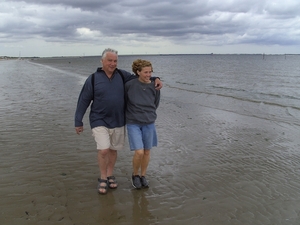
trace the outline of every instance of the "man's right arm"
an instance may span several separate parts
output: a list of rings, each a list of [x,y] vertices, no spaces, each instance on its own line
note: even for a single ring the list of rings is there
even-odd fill
[[[83,86],[78,99],[77,106],[75,114],[75,127],[83,127],[83,123],[82,120],[86,111],[90,104],[93,99],[93,89],[91,81],[91,75],[86,81],[84,85]]]
[[[79,127],[75,127],[76,132],[79,136],[82,131],[83,133],[83,126]]]

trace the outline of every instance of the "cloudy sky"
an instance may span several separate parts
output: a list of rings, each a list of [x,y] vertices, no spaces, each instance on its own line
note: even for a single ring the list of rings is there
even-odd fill
[[[300,54],[300,0],[294,0],[159,0],[22,0],[0,0],[0,55],[17,56],[78,56],[99,55],[105,47],[116,48],[120,54],[173,54],[244,53],[289,54]]]

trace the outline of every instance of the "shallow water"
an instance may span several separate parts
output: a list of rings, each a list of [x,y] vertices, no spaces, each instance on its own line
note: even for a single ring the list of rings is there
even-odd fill
[[[192,92],[197,93],[196,97],[192,101],[193,103],[205,106],[210,106],[211,102],[219,100],[218,105],[219,109],[262,118],[267,119],[272,116],[271,120],[277,119],[283,122],[294,123],[300,125],[300,92],[298,87],[300,86],[300,64],[299,66],[300,55],[268,55],[264,56],[259,55],[158,55],[128,56],[119,56],[119,60],[118,67],[130,71],[133,60],[140,58],[152,61],[154,69],[153,76],[159,76],[164,81],[166,86],[175,90],[180,90],[187,95]],[[86,77],[95,71],[97,66],[101,66],[99,57],[86,57],[80,58],[74,57],[72,58],[43,58],[35,61],[45,64]]]
[[[56,64],[46,59],[40,59],[48,67],[23,60],[0,61],[0,120],[2,124],[0,139],[1,183],[0,224],[182,224],[186,223],[214,225],[255,224],[299,224],[300,202],[300,179],[298,175],[300,168],[298,109],[289,105],[269,104],[257,101],[234,97],[224,91],[214,93],[186,87],[195,86],[189,84],[176,73],[172,72],[175,78],[171,79],[159,74],[159,68],[155,74],[164,80],[161,103],[158,111],[157,128],[159,136],[159,147],[152,150],[148,174],[150,185],[149,189],[139,191],[132,189],[130,181],[132,153],[127,148],[119,153],[115,174],[120,185],[117,190],[110,190],[106,196],[99,196],[96,191],[98,172],[95,145],[85,116],[86,131],[78,137],[73,128],[73,118],[78,95],[87,74],[92,73],[98,65],[94,65],[93,68],[70,66],[74,62],[66,58],[67,66],[61,61]],[[171,56],[165,61],[157,57],[147,56],[169,66]],[[204,88],[208,89],[211,81],[205,82]],[[294,104],[298,95],[294,89]],[[221,86],[216,78],[214,86]],[[176,62],[189,61],[178,58]],[[82,64],[81,59],[75,59]],[[217,91],[221,88],[211,89]]]

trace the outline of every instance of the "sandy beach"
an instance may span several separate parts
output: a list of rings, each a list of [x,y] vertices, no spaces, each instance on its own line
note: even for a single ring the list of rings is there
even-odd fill
[[[95,145],[88,122],[87,113],[84,120],[85,130],[81,136],[75,134],[73,119],[77,100],[84,78],[70,74],[66,75],[49,68],[23,60],[1,60],[0,65],[0,120],[2,125],[0,132],[0,224],[7,225],[58,224],[87,225],[102,224],[141,225],[164,224],[215,225],[300,225],[300,176],[299,127],[287,122],[280,122],[217,109],[220,102],[237,107],[234,102],[221,100],[216,96],[207,96],[194,93],[185,94],[173,89],[166,84],[162,91],[162,96],[156,124],[159,137],[159,146],[152,150],[148,174],[151,188],[143,190],[134,190],[130,182],[132,154],[126,143],[126,148],[119,152],[115,172],[119,187],[115,190],[110,190],[106,196],[98,195],[96,188],[99,172],[96,158],[97,154]],[[193,100],[211,102],[210,107],[193,104]]]

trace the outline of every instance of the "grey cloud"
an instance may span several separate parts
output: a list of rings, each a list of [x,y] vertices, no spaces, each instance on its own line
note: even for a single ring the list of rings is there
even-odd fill
[[[26,0],[25,3],[42,7],[36,10],[46,10],[42,12],[18,9],[18,14],[14,20],[6,20],[5,25],[0,26],[0,32],[16,39],[34,36],[42,36],[45,40],[66,41],[92,41],[87,36],[85,40],[78,36],[77,28],[87,28],[93,31],[97,31],[107,37],[121,37],[125,35],[134,34],[138,37],[160,37],[168,39],[176,43],[204,41],[212,45],[242,43],[250,43],[271,45],[276,44],[284,45],[299,44],[300,41],[291,30],[300,28],[297,24],[297,14],[300,10],[300,4],[296,1],[288,1],[292,4],[281,3],[264,0],[245,0],[221,1],[217,0],[207,1],[190,0],[186,1],[179,0],[167,1],[157,0],[149,1],[143,0],[115,1],[93,0]],[[17,0],[12,0],[9,2],[22,3]],[[292,22],[296,27],[288,26]],[[206,36],[211,36],[209,41]],[[273,29],[276,25],[279,29]],[[289,36],[283,34],[290,34]]]
[[[117,4],[122,1],[116,1],[112,2],[104,0],[26,0],[22,1],[18,0],[9,0],[12,2],[23,2],[40,5],[49,5],[47,6],[55,5],[59,5],[67,7],[78,8],[85,10],[93,11],[98,9],[105,8],[115,3]]]

